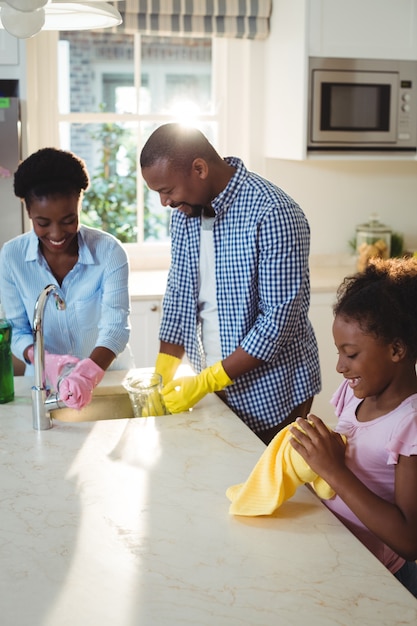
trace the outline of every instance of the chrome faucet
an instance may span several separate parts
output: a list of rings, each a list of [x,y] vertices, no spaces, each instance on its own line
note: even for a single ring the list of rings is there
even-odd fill
[[[56,393],[52,394],[46,383],[45,370],[44,366],[45,356],[43,334],[43,319],[44,309],[49,295],[52,294],[59,310],[64,310],[66,305],[64,300],[60,297],[57,285],[51,284],[43,289],[39,295],[35,305],[33,322],[34,358],[35,379],[32,389],[32,405],[33,427],[36,430],[46,430],[52,428],[52,420],[49,413],[52,410],[66,407],[66,405],[61,401]]]

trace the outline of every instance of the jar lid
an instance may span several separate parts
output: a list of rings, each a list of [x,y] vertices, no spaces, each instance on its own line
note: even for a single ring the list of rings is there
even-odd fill
[[[369,219],[369,222],[363,224],[357,225],[356,230],[357,232],[361,231],[371,233],[392,233],[392,229],[388,226],[379,222],[379,218],[376,214],[372,214]]]

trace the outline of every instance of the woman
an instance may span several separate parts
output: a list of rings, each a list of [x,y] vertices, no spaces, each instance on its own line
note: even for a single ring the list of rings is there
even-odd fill
[[[53,283],[57,285],[66,305],[65,311],[58,311],[53,305],[53,298],[48,299],[44,324],[45,366],[47,379],[56,388],[57,381],[66,364],[72,365],[72,370],[62,382],[59,390],[61,398],[69,407],[80,409],[90,401],[94,387],[100,382],[107,368],[122,369],[131,367],[133,363],[128,345],[129,327],[128,259],[123,247],[112,235],[80,224],[80,215],[84,190],[90,185],[85,163],[71,152],[50,148],[43,148],[30,156],[20,164],[14,176],[14,194],[23,200],[33,227],[32,231],[19,236],[3,245],[0,256],[0,296],[7,315],[13,325],[12,349],[15,356],[27,362],[26,374],[33,374],[33,348],[32,324],[35,304],[39,294],[46,285]]]

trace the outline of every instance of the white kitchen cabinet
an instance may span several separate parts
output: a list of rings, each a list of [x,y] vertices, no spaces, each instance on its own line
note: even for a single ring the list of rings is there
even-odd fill
[[[322,391],[314,399],[312,408],[312,412],[320,417],[328,424],[333,425],[336,423],[336,419],[333,408],[330,404],[330,399],[342,381],[342,375],[336,372],[337,357],[337,353],[332,334],[333,314],[332,308],[336,297],[335,292],[312,292],[309,317],[315,331],[319,349],[319,353],[322,381]]]
[[[307,126],[308,51],[307,46],[308,4],[307,0],[277,0],[274,4],[270,22],[271,32],[265,43],[265,120],[265,147],[266,157],[299,160],[306,158]]]
[[[136,367],[150,367],[154,365],[159,349],[159,341],[158,337],[161,314],[162,297],[152,299],[132,300],[131,305],[131,313],[130,317],[131,327],[130,344],[134,357]]]
[[[348,0],[309,0],[310,9],[309,18],[309,56],[417,60],[417,0]]]

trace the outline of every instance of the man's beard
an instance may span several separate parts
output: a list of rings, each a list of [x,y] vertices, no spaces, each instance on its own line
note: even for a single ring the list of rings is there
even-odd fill
[[[204,216],[205,217],[215,217],[215,212],[211,206],[208,207],[203,205],[192,205],[186,202],[182,202],[174,205],[171,205],[171,209],[177,209],[188,217],[193,218]],[[188,207],[185,211],[182,207]]]
[[[187,215],[192,218],[195,217],[200,217],[204,212],[204,207],[200,205],[189,205],[191,209],[191,212],[188,214]]]
[[[181,211],[185,213],[187,217],[194,218],[199,217],[202,215],[207,215],[208,217],[208,209],[202,205],[193,205],[183,202],[185,203],[180,203],[183,205],[181,206],[185,206],[189,207],[187,211]],[[174,207],[172,208],[176,208],[178,207]]]
[[[207,217],[214,217],[215,215],[214,210],[210,207],[205,206],[201,205],[190,205],[192,210],[191,214],[189,214],[189,217],[198,217],[202,216]]]

